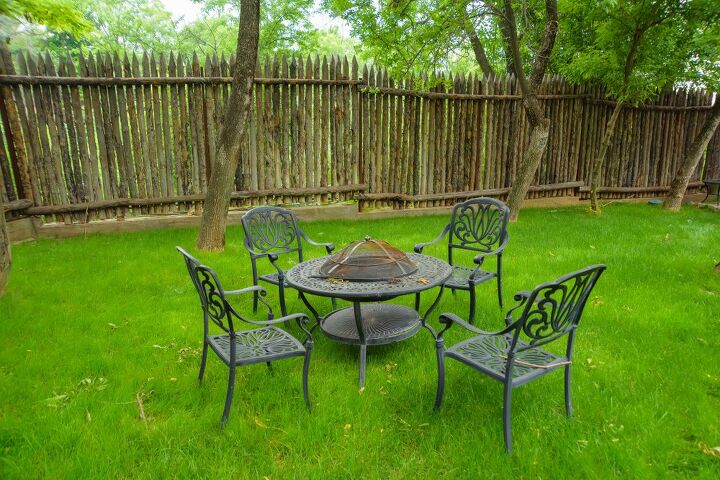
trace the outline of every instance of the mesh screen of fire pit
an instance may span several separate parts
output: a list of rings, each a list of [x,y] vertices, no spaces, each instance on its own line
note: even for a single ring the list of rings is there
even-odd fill
[[[372,239],[367,235],[364,240],[353,242],[342,250],[328,259],[319,269],[320,276],[327,278],[335,278],[352,281],[382,281],[409,275],[417,271],[417,265],[403,252],[384,241]]]

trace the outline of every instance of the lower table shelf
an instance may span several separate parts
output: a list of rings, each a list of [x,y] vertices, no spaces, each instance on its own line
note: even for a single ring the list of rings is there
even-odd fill
[[[397,342],[413,336],[421,327],[420,317],[417,311],[401,305],[376,303],[369,303],[360,305],[362,323],[366,345],[379,345]],[[348,344],[362,344],[357,328],[353,307],[347,307],[332,312],[325,317],[320,326],[326,335],[336,341]]]

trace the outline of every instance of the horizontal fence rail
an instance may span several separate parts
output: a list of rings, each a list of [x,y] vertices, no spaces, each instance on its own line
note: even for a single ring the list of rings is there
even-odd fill
[[[357,200],[362,208],[409,208],[447,205],[479,194],[505,198],[528,143],[529,129],[517,83],[513,78],[446,75],[433,88],[421,90],[416,85],[426,85],[427,76],[401,80],[391,79],[386,70],[359,66],[355,58],[282,58],[264,59],[257,68],[247,135],[242,145],[231,202],[234,207],[273,203],[316,203]],[[0,60],[0,163],[5,181],[1,188],[8,215],[40,215],[47,221],[81,222],[138,215],[200,212],[214,160],[216,142],[231,84],[233,59],[143,55],[91,55],[74,62],[19,54],[13,59],[5,53]],[[713,94],[699,91],[678,90],[658,95],[651,103],[624,107],[602,173],[600,194],[605,198],[648,196],[666,191],[679,162],[708,114]],[[545,78],[538,96],[551,122],[547,151],[527,197],[587,196],[590,166],[615,103],[599,87],[570,84],[556,75]],[[698,190],[704,177],[720,177],[720,134],[713,136],[706,157],[693,176],[690,191]]]

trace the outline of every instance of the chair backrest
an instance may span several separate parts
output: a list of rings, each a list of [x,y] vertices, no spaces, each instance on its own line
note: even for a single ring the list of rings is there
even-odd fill
[[[227,332],[233,332],[234,330],[232,317],[229,313],[228,307],[224,292],[215,272],[209,267],[203,265],[186,251],[180,247],[175,248],[183,255],[188,272],[199,296],[201,304],[206,320],[210,319],[223,330]]]
[[[517,322],[516,338],[520,337],[528,343],[527,347],[517,348],[516,342],[512,342],[516,352],[531,349],[558,339],[570,333],[579,323],[586,302],[597,281],[607,266],[599,264],[587,267],[559,278],[557,280],[539,285],[530,293],[520,317]]]
[[[242,217],[241,222],[244,230],[246,246],[261,254],[270,252],[279,254],[297,251],[302,256],[302,246],[298,232],[296,219],[293,213],[289,210],[278,207],[266,206],[253,208]]]
[[[479,197],[455,205],[452,212],[448,244],[449,259],[452,263],[452,249],[457,248],[481,252],[489,252],[493,250],[504,240],[509,216],[509,208],[502,202],[493,198]]]

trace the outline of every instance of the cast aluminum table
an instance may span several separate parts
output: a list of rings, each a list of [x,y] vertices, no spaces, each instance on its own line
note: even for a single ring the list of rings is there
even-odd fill
[[[328,337],[341,343],[360,345],[360,355],[359,386],[363,387],[365,383],[366,351],[368,345],[381,345],[397,342],[413,336],[421,327],[425,327],[434,335],[432,327],[425,322],[437,306],[442,296],[444,283],[452,274],[452,267],[443,260],[421,254],[409,253],[408,257],[418,266],[418,270],[410,275],[391,280],[360,282],[321,278],[318,269],[329,257],[318,258],[300,263],[286,272],[286,280],[289,285],[299,291],[300,298],[316,319],[313,329],[319,326]],[[305,296],[305,293],[320,296],[337,298],[353,302],[352,306],[335,310],[321,318]],[[419,292],[440,286],[437,297],[422,317],[419,312]],[[376,303],[410,294],[416,294],[415,310],[401,305]]]

